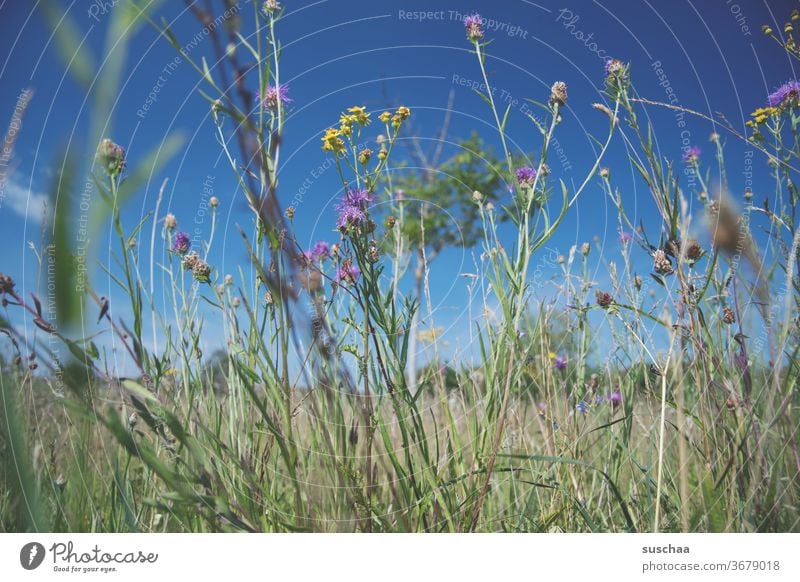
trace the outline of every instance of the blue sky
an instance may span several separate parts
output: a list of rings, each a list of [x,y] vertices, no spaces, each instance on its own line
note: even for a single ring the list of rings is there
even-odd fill
[[[591,167],[595,146],[588,135],[603,136],[607,120],[590,106],[601,99],[603,57],[615,57],[631,62],[634,82],[641,95],[665,102],[672,90],[679,104],[711,116],[721,113],[741,132],[748,115],[778,86],[796,75],[792,63],[779,47],[760,33],[762,23],[780,30],[795,1],[635,2],[619,0],[557,2],[520,0],[459,2],[451,1],[324,0],[315,2],[288,1],[277,31],[283,43],[281,74],[294,100],[285,129],[279,195],[286,205],[325,161],[318,137],[347,106],[362,105],[375,110],[400,103],[413,109],[411,132],[423,140],[437,137],[451,90],[455,96],[450,134],[453,140],[477,131],[499,148],[489,109],[469,88],[481,75],[459,19],[474,9],[493,22],[486,69],[497,96],[514,101],[509,126],[510,139],[518,150],[538,152],[541,142],[523,115],[526,98],[546,101],[551,83],[561,79],[569,85],[568,110],[556,134],[564,156],[550,164],[554,176],[573,188]],[[219,274],[233,272],[247,261],[235,224],[249,225],[249,212],[226,160],[221,155],[206,103],[198,93],[198,75],[184,62],[164,73],[177,54],[151,27],[143,26],[133,39],[108,135],[128,149],[129,165],[135,166],[171,132],[183,131],[189,141],[125,209],[129,228],[154,207],[160,184],[170,178],[159,215],[171,210],[182,224],[207,229],[211,223],[199,213],[204,183],[213,183],[213,193],[220,199],[219,230],[210,259]],[[27,241],[40,242],[38,215],[52,175],[57,147],[68,144],[87,161],[94,148],[86,142],[91,110],[81,89],[65,72],[50,30],[30,2],[0,2],[0,116],[10,120],[20,91],[30,86],[36,92],[24,117],[0,211],[0,243],[5,250],[2,271],[14,275],[23,291],[35,291],[34,258]],[[571,211],[547,249],[566,254],[571,246],[598,237],[608,260],[619,260],[615,212],[593,182]],[[450,250],[437,260],[430,282],[437,309],[436,324],[451,328],[450,343],[464,345],[467,329],[465,281],[457,275],[474,270],[475,251]],[[305,190],[295,218],[298,241],[335,240],[332,204],[339,187],[333,172],[324,172]],[[611,167],[630,214],[656,237],[658,220],[648,190],[635,178],[620,140],[616,138],[604,164]],[[682,143],[692,142],[710,154],[711,123],[691,118],[680,128],[672,111],[650,110],[662,157],[680,159]],[[100,56],[109,19],[98,7],[113,2],[62,2],[97,60]],[[181,2],[170,1],[156,13],[171,23],[181,43],[190,41],[202,28]],[[747,146],[728,137],[726,151],[731,191],[741,199]],[[764,158],[755,154],[753,189],[760,198],[771,191]],[[192,58],[213,55],[207,37],[192,50]],[[593,261],[595,280],[608,282],[606,264]],[[162,88],[145,113],[143,108],[160,75]],[[251,19],[253,9],[247,2],[241,14]],[[166,258],[157,239],[156,257]],[[644,265],[645,253],[633,253]],[[149,239],[141,252],[149,254]]]

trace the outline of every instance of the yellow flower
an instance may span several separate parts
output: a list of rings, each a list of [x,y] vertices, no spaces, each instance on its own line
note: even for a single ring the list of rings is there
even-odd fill
[[[368,125],[371,121],[369,117],[370,114],[366,112],[365,107],[361,106],[353,106],[355,107],[350,107],[347,111],[352,114],[355,122],[362,126]]]
[[[339,154],[344,152],[344,142],[339,136],[341,135],[340,131],[334,128],[329,128],[321,140],[323,143],[322,147],[323,151],[330,151]]]
[[[378,117],[381,122],[385,124],[389,122],[391,118],[392,114],[390,112],[386,111],[382,113],[378,116]]]
[[[556,354],[554,352],[550,351],[548,354],[549,359],[552,360],[556,357]]]
[[[410,111],[409,107],[401,106],[396,110],[396,114],[400,116],[401,120],[406,120],[410,115]]]

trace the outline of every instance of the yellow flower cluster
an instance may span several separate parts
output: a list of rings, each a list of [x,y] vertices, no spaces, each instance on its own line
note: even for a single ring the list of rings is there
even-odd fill
[[[754,119],[746,122],[746,125],[754,129],[757,125],[761,125],[766,122],[768,118],[779,114],[779,109],[772,107],[768,107],[764,108],[760,108],[755,110],[751,115]]]
[[[364,127],[371,123],[370,114],[364,106],[352,106],[340,115],[338,128],[328,128],[321,139],[323,151],[329,151],[339,155],[345,153],[345,145],[343,137],[351,138],[355,126]],[[390,123],[396,131],[411,114],[409,107],[401,106],[393,113],[386,111],[377,116],[382,123]],[[359,154],[359,162],[367,163],[361,159],[369,160],[369,154],[363,155]],[[378,153],[381,160],[385,159],[385,147]]]
[[[342,134],[339,129],[332,128],[328,128],[325,134],[322,138],[322,147],[323,151],[329,151],[338,154],[344,153],[345,147],[344,141],[340,137]]]

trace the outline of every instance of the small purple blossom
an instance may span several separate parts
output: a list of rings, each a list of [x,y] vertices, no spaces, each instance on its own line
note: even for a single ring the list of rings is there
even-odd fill
[[[520,186],[530,187],[534,184],[536,176],[536,170],[529,166],[525,166],[517,169],[515,173],[518,182]]]
[[[620,241],[622,244],[626,244],[630,242],[632,238],[631,234],[625,231],[621,231],[623,232],[620,232]]]
[[[604,64],[605,77],[614,76],[620,74],[624,70],[625,64],[621,61],[617,59],[607,59]]]
[[[483,19],[477,12],[464,17],[464,25],[468,39],[474,42],[482,40],[484,36],[483,25]]]
[[[698,162],[701,154],[701,149],[697,146],[690,146],[684,153],[683,158],[684,162],[691,164]]]
[[[597,395],[595,398],[595,404],[597,405],[601,405],[604,401],[605,400],[603,396],[601,395]]]
[[[330,248],[327,242],[323,241],[318,241],[313,247],[310,252],[310,254],[313,259],[320,260],[324,259],[328,257],[330,253]]]
[[[345,282],[356,283],[361,274],[360,270],[357,266],[353,265],[347,265],[340,268],[337,274],[337,277],[340,282]]]
[[[622,402],[622,395],[620,391],[619,390],[615,390],[608,396],[608,400],[613,404],[618,404]]]
[[[770,107],[781,107],[786,106],[789,102],[793,101],[796,103],[800,97],[800,82],[793,80],[784,84],[773,93],[768,96],[768,103]]]
[[[366,189],[350,189],[344,195],[341,202],[336,208],[339,213],[337,223],[337,227],[341,229],[350,226],[357,226],[366,219],[368,207],[369,203],[372,201],[372,197]]]
[[[553,365],[555,369],[562,371],[566,369],[568,364],[567,358],[563,356],[555,356],[553,359]]]
[[[585,401],[581,401],[576,404],[575,409],[579,412],[585,414],[588,412],[588,405]]]
[[[398,189],[394,194],[394,200],[397,201],[403,201],[405,198],[405,191],[401,189]]]
[[[269,86],[266,90],[263,96],[263,103],[265,108],[272,110],[278,110],[279,101],[285,106],[292,102],[292,99],[288,97],[288,87],[285,85],[279,85],[277,86]]]
[[[191,242],[188,233],[182,231],[177,233],[176,234],[173,243],[172,247],[172,251],[181,255],[187,254],[191,246]]]

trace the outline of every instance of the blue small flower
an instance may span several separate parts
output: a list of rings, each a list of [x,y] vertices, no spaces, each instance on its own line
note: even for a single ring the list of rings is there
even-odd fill
[[[586,414],[588,410],[588,405],[585,401],[581,401],[576,404],[576,410],[581,413]]]

